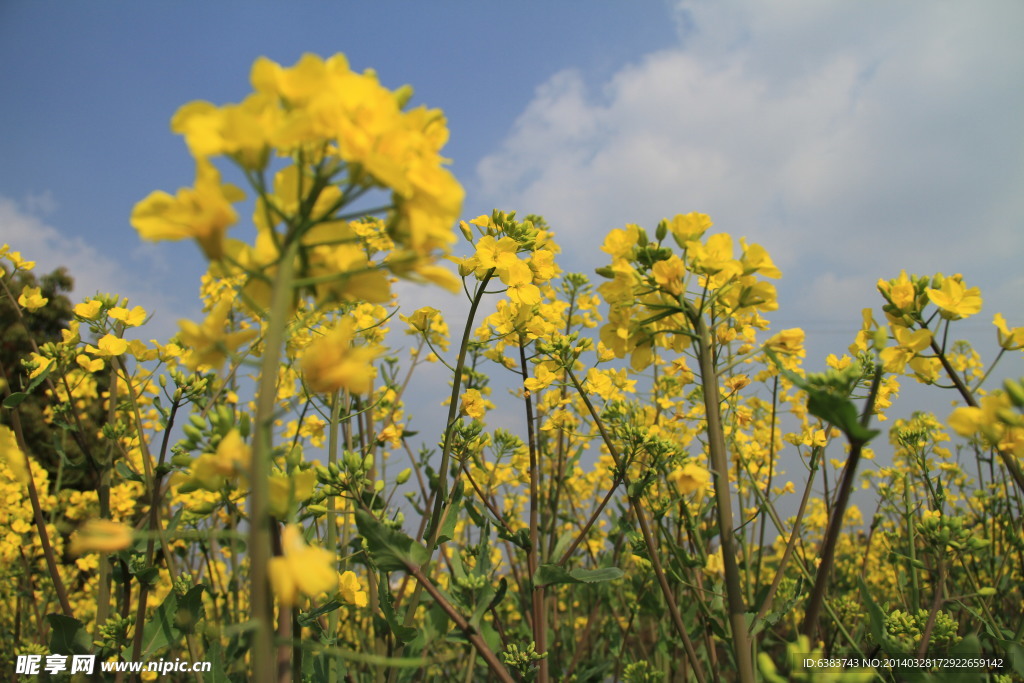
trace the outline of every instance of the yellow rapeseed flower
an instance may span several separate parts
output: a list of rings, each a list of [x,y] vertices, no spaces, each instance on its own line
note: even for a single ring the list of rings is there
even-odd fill
[[[406,322],[410,329],[406,330],[407,334],[423,333],[432,345],[445,352],[449,347],[449,329],[439,310],[432,307],[422,307],[409,316],[399,315],[400,319]]]
[[[926,329],[912,331],[905,327],[894,325],[893,329],[896,339],[897,345],[888,347],[881,351],[880,357],[884,364],[884,372],[902,373],[907,363],[911,361],[918,353],[928,347],[932,340],[932,332]]]
[[[223,256],[226,229],[237,221],[238,216],[231,203],[244,200],[244,193],[233,184],[221,183],[219,171],[208,161],[200,158],[197,162],[196,180],[193,188],[181,188],[174,197],[165,192],[155,191],[134,206],[130,221],[143,239],[153,241],[195,238],[209,260],[218,260]]]
[[[211,491],[219,491],[225,484],[226,480],[232,480],[247,473],[251,459],[251,447],[245,443],[237,429],[232,429],[220,441],[215,452],[201,454],[192,464],[191,471],[192,479],[201,487]]]
[[[1015,350],[1024,348],[1024,327],[1008,328],[1007,322],[1002,314],[996,313],[993,318],[993,323],[997,329],[997,336],[999,344],[1003,349],[1010,350]]]
[[[313,392],[329,394],[341,389],[354,393],[365,393],[369,391],[377,372],[372,363],[380,353],[380,347],[373,345],[354,347],[352,343],[354,339],[354,322],[350,319],[343,319],[307,347],[302,359],[302,372],[308,386]]]
[[[219,369],[223,365],[228,353],[232,353],[245,343],[257,335],[257,331],[252,329],[226,333],[225,328],[232,301],[225,298],[214,307],[201,325],[188,320],[179,320],[180,332],[180,340],[191,349],[185,360],[185,365],[194,370],[201,366],[207,366]]]
[[[741,259],[745,275],[757,273],[765,277],[776,279],[781,277],[781,271],[776,267],[767,251],[760,244],[747,244],[745,239],[741,237],[740,241],[743,251]]]
[[[679,493],[686,495],[696,492],[703,493],[710,482],[711,478],[710,472],[702,467],[694,463],[687,463],[687,464],[672,471],[668,476],[668,481],[674,485]]]
[[[905,270],[901,270],[900,277],[888,281],[880,279],[877,284],[877,288],[903,313],[917,313],[916,294],[915,286]]]
[[[601,247],[601,250],[610,255],[614,261],[624,260],[629,257],[633,249],[638,243],[640,228],[634,224],[628,224],[625,229],[612,229],[606,236],[604,242]]]
[[[18,445],[14,432],[7,425],[0,425],[0,462],[6,463],[18,481],[25,486],[29,483],[29,475],[26,457]]]
[[[678,296],[683,293],[686,270],[685,263],[678,256],[674,254],[667,259],[656,262],[652,267],[651,271],[656,283],[665,291],[675,296]]]
[[[317,480],[316,472],[311,469],[291,473],[274,473],[269,480],[268,501],[270,513],[278,519],[287,519],[292,502],[302,502],[308,500],[313,493]]]
[[[707,561],[703,571],[708,577],[715,578],[724,575],[724,561],[722,549],[720,546],[714,553],[709,553],[707,557]]]
[[[695,271],[712,276],[709,283],[713,287],[719,287],[733,277],[742,274],[743,266],[739,261],[733,258],[733,248],[732,237],[726,233],[719,233],[709,237],[705,242],[691,241],[686,244],[693,262],[692,267]]]
[[[87,345],[85,350],[96,356],[109,357],[119,356],[123,354],[128,350],[129,346],[128,342],[122,338],[112,334],[106,334],[97,341],[97,346]]]
[[[87,372],[93,373],[102,370],[104,366],[104,361],[100,358],[91,358],[85,354],[78,354],[76,357],[76,363]]]
[[[20,252],[10,251],[10,248],[8,244],[3,244],[0,248],[0,258],[7,258],[12,264],[15,270],[30,271],[36,266],[35,262],[23,260]]]
[[[30,311],[35,311],[43,307],[48,303],[49,299],[41,295],[41,288],[25,286],[21,294],[18,299],[18,302],[21,306]]]
[[[290,606],[295,605],[298,594],[312,596],[332,591],[338,586],[339,576],[334,566],[334,556],[325,549],[307,546],[300,527],[290,524],[283,529],[281,539],[283,556],[271,558],[269,565],[269,572],[274,591],[283,605]]]
[[[355,573],[351,571],[346,571],[339,576],[339,591],[341,596],[345,601],[358,607],[365,607],[368,603],[368,595],[359,581]]]
[[[93,320],[97,318],[100,312],[103,303],[97,299],[92,299],[75,305],[73,310],[75,315],[86,320]]]
[[[686,214],[678,214],[668,221],[669,230],[677,242],[681,246],[690,241],[700,239],[713,224],[712,220],[708,215],[697,212],[693,212]]]
[[[135,327],[143,324],[146,318],[146,311],[140,306],[136,306],[130,310],[122,307],[113,307],[108,313],[109,317],[123,323],[129,327]]]
[[[132,528],[122,523],[107,519],[90,519],[72,535],[70,549],[71,555],[79,555],[89,552],[112,553],[130,547],[133,541]]]
[[[487,409],[495,407],[492,403],[484,398],[479,390],[475,389],[469,389],[461,396],[460,412],[474,419],[482,419]]]
[[[790,328],[779,332],[767,341],[765,345],[780,353],[790,354],[794,354],[802,358],[805,354],[804,346],[805,332],[800,328]]]
[[[951,319],[965,318],[979,312],[982,307],[982,300],[979,287],[966,288],[959,275],[944,278],[939,289],[925,289],[930,300],[941,309],[941,313],[944,318]]]

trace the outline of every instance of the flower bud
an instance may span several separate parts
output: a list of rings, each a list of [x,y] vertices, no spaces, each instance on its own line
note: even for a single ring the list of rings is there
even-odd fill
[[[350,451],[345,451],[343,458],[346,470],[353,472],[356,472],[360,470],[362,462],[357,453]]]

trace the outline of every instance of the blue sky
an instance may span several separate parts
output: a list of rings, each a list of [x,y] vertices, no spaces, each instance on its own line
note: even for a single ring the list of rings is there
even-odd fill
[[[775,328],[804,326],[813,340],[807,366],[820,368],[825,353],[844,351],[859,323],[861,307],[880,304],[873,283],[900,273],[961,272],[985,294],[985,311],[965,324],[988,351],[995,345],[990,316],[1001,310],[1013,324],[1024,324],[1024,54],[1024,5],[1016,1],[875,3],[655,1],[471,2],[127,2],[79,3],[9,0],[0,4],[0,237],[43,267],[70,266],[82,297],[98,290],[124,293],[155,312],[154,329],[169,335],[179,317],[198,315],[195,293],[203,258],[193,243],[142,245],[127,221],[133,204],[154,189],[173,190],[192,182],[193,166],[182,141],[168,131],[172,113],[188,100],[237,101],[247,93],[249,65],[260,54],[290,65],[304,52],[345,53],[356,69],[374,68],[388,87],[412,83],[417,102],[444,109],[450,120],[453,169],[467,189],[465,218],[499,208],[546,215],[563,245],[562,266],[590,273],[604,262],[598,247],[606,231],[632,221],[652,228],[661,217],[697,210],[709,213],[721,229],[765,245],[783,271]],[[437,299],[437,292],[409,291],[415,306]]]
[[[654,2],[639,12],[624,3],[441,3],[232,3],[111,2],[102,4],[11,2],[0,4],[0,68],[6,92],[0,112],[0,196],[5,238],[37,258],[42,266],[70,264],[85,295],[105,286],[131,294],[160,308],[193,306],[194,288],[182,286],[198,276],[202,261],[193,245],[142,246],[127,221],[132,205],[154,189],[172,190],[192,182],[193,166],[180,139],[167,128],[173,111],[189,100],[236,101],[247,93],[249,67],[260,54],[290,65],[306,51],[326,55],[344,51],[355,69],[374,68],[389,88],[409,82],[416,90],[415,102],[445,109],[453,133],[446,153],[469,192],[467,216],[490,211],[498,197],[482,198],[474,189],[475,165],[500,144],[533,97],[536,88],[562,69],[580,69],[598,81],[649,51],[670,45],[677,38],[666,5]],[[157,314],[155,322],[172,324],[178,314]]]

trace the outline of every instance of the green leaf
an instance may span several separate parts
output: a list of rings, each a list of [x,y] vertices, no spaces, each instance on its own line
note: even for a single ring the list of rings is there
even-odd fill
[[[881,643],[885,634],[884,615],[871,595],[869,590],[863,578],[858,576],[858,581],[863,603],[867,607],[869,620],[869,629],[873,638],[876,643]]]
[[[79,654],[88,654],[92,652],[91,640],[82,622],[74,618],[59,614],[47,614],[46,619],[51,629],[49,648],[52,654],[72,655]]]
[[[131,470],[124,461],[119,461],[115,466],[116,471],[125,481],[133,481],[141,483],[145,483],[143,477]]]
[[[395,611],[393,605],[392,596],[389,590],[380,590],[378,593],[381,610],[385,617],[387,626],[394,635],[400,646],[413,640],[419,633],[418,629],[404,626]],[[385,576],[381,575],[380,586],[385,587],[388,585]]]
[[[224,658],[224,650],[219,635],[205,640],[206,644],[205,654],[205,658],[211,665],[211,670],[204,674],[203,681],[211,683],[228,683],[230,680],[226,672]]]
[[[820,389],[810,389],[808,393],[808,410],[811,414],[824,420],[838,427],[847,437],[852,442],[867,443],[877,435],[880,431],[867,428],[860,423],[856,407],[848,398],[842,397]]]
[[[200,584],[191,588],[185,595],[178,598],[175,614],[175,628],[184,634],[194,633],[196,625],[205,615],[204,606],[202,600],[202,594],[206,587]]]
[[[766,348],[765,353],[775,364],[781,374],[796,386],[808,394],[808,411],[813,415],[839,428],[851,443],[855,442],[866,444],[880,432],[865,427],[860,423],[856,406],[849,398],[837,395],[829,391],[811,384],[798,375],[784,367],[775,352]]]
[[[461,580],[466,579],[466,572],[461,557],[460,553],[457,552],[452,554],[450,561],[451,565],[451,572],[454,580],[453,583],[456,584]]]
[[[181,636],[180,632],[174,628],[175,618],[178,602],[177,594],[172,590],[160,606],[155,610],[153,616],[143,627],[141,659],[152,659],[155,654],[177,642]],[[126,659],[132,659],[133,643],[129,643],[122,650],[122,657]]]
[[[25,393],[29,394],[37,387],[49,377],[56,363],[51,363],[45,370],[31,380],[29,384],[25,389]]]
[[[14,408],[20,405],[29,395],[27,392],[13,392],[3,400],[2,406],[5,408]]]
[[[455,486],[452,492],[452,501],[445,511],[445,515],[441,527],[440,534],[437,541],[437,546],[448,541],[453,539],[455,534],[455,527],[458,520],[458,512],[461,506],[463,494],[463,486]]]
[[[530,551],[531,545],[529,535],[529,530],[525,528],[520,529],[511,534],[504,526],[499,525],[497,528],[499,538],[509,541],[514,545],[526,551]]]
[[[506,578],[502,577],[499,582],[498,588],[494,596],[490,601],[487,607],[487,611],[496,607],[506,595],[508,587],[508,582]]]
[[[562,534],[558,539],[551,555],[552,558],[558,558],[560,559],[575,537],[575,530],[569,530]]]
[[[477,601],[473,607],[473,611],[468,620],[471,627],[479,631],[483,622],[482,620],[495,593],[494,587],[488,583],[481,589],[475,597]]]
[[[1014,642],[1010,647],[1007,653],[1014,672],[1021,676],[1024,676],[1024,646]]]
[[[500,636],[491,623],[487,622],[482,622],[478,629],[481,636],[493,652],[499,652],[502,648],[502,643]]]
[[[583,569],[566,570],[561,566],[553,564],[546,564],[539,567],[534,578],[535,585],[540,586],[568,583],[594,583],[615,580],[623,576],[622,570],[615,567],[609,567],[591,570]]]
[[[327,614],[340,608],[342,603],[336,600],[332,600],[309,611],[300,613],[298,619],[299,624],[304,627],[308,627],[318,620],[319,617]]]
[[[402,532],[387,527],[372,515],[359,509],[356,513],[356,522],[358,530],[365,540],[371,557],[378,568],[385,571],[403,570],[409,567],[419,567],[427,561],[428,553],[424,547]]]

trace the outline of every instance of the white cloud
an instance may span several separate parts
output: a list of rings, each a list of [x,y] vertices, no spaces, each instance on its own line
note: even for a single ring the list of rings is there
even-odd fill
[[[763,3],[751,1],[738,3],[682,2],[679,7],[680,45],[624,66],[604,83],[590,84],[575,70],[560,71],[540,86],[501,146],[478,164],[478,182],[485,200],[500,208],[543,214],[560,234],[568,267],[588,271],[604,262],[598,247],[606,231],[632,221],[652,228],[659,218],[696,209],[711,214],[719,228],[764,244],[783,268],[781,318],[834,321],[856,317],[879,277],[896,277],[902,267],[913,273],[960,272],[987,295],[987,312],[1001,309],[1019,320],[1024,317],[1020,296],[1005,286],[1017,273],[1024,246],[1024,134],[1024,53],[1017,29],[1024,18],[1024,6],[1013,2],[969,4],[943,2],[874,4],[789,2]]]
[[[111,293],[129,297],[133,305],[142,305],[148,312],[157,312],[157,316],[143,329],[140,336],[145,339],[155,338],[165,340],[177,331],[177,318],[199,316],[198,298],[192,296],[193,303],[184,303],[177,291],[160,291],[158,283],[147,279],[153,271],[153,264],[147,260],[137,260],[133,268],[125,268],[82,238],[69,235],[45,221],[43,217],[56,209],[56,203],[48,191],[20,203],[10,198],[0,196],[0,240],[21,253],[24,259],[36,261],[36,273],[46,273],[64,265],[76,284],[70,299],[77,301],[98,292]],[[148,263],[148,268],[138,264]]]

